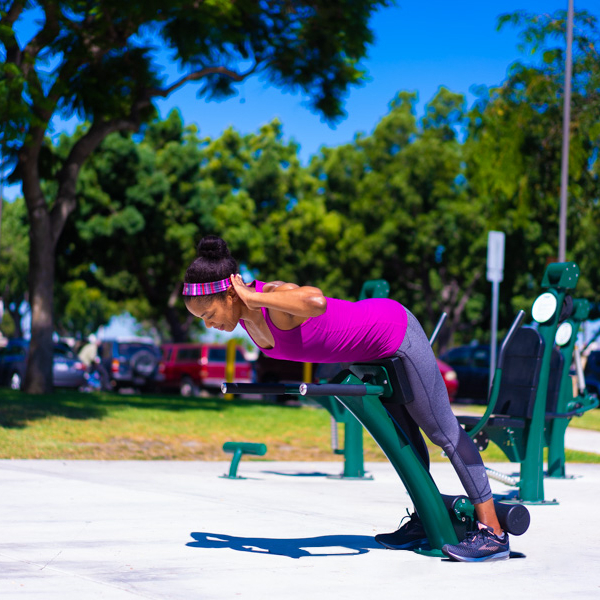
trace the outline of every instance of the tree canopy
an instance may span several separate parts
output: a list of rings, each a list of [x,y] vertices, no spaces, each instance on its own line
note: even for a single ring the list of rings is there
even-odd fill
[[[178,297],[184,270],[193,257],[195,243],[208,232],[224,236],[236,256],[263,279],[279,279],[317,285],[328,295],[356,299],[365,279],[384,278],[391,283],[391,296],[406,305],[430,331],[442,310],[450,315],[440,340],[441,346],[488,336],[490,284],[485,280],[487,234],[490,229],[506,232],[505,278],[501,288],[500,327],[509,325],[518,309],[530,307],[548,261],[557,256],[560,171],[565,15],[537,16],[520,12],[500,19],[500,26],[518,25],[532,58],[512,66],[501,86],[479,90],[477,101],[468,109],[464,97],[442,87],[427,104],[421,119],[416,116],[416,93],[398,92],[387,113],[369,134],[357,134],[351,143],[320,150],[306,167],[299,162],[297,145],[285,139],[284,124],[274,121],[245,136],[230,128],[216,139],[204,138],[174,110],[165,120],[151,119],[136,136],[127,130],[115,131],[103,138],[79,172],[72,215],[56,245],[58,326],[86,332],[108,311],[126,308],[140,320],[152,323],[166,339],[185,340],[195,328]],[[599,158],[600,134],[600,62],[597,55],[600,35],[596,18],[584,12],[576,15],[573,102],[571,136],[568,257],[581,265],[582,275],[577,294],[598,302],[600,198]],[[57,145],[45,143],[40,150],[39,170],[44,197],[57,202],[64,166],[94,125],[84,125],[72,136],[62,136]]]
[[[343,98],[349,86],[360,83],[365,75],[360,62],[373,38],[368,21],[374,11],[387,5],[387,0],[223,0],[207,2],[184,0],[131,2],[74,0],[42,1],[0,0],[0,49],[6,58],[0,66],[0,114],[2,125],[0,142],[15,162],[13,180],[21,180],[30,224],[29,293],[32,310],[32,333],[25,389],[36,394],[50,390],[52,378],[52,348],[55,251],[68,218],[77,206],[77,183],[82,166],[110,133],[136,131],[155,116],[154,99],[167,96],[187,83],[197,83],[200,98],[223,99],[234,93],[235,84],[256,73],[275,86],[301,91],[325,118],[333,121],[343,116]],[[47,133],[54,116],[69,117],[76,115],[87,124],[65,156],[48,151]],[[167,82],[161,72],[161,56],[182,68],[181,78]],[[30,38],[20,44],[16,29],[23,18],[40,25]],[[42,178],[52,172],[55,184],[44,189]]]

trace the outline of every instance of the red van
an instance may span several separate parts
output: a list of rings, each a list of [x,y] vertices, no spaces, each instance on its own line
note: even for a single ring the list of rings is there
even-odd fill
[[[220,391],[221,383],[225,381],[226,355],[227,347],[223,344],[171,343],[161,345],[163,356],[159,370],[165,376],[161,386],[165,389],[173,390],[178,389],[182,395],[187,396],[196,395],[202,390]],[[235,357],[235,382],[250,383],[253,379],[253,373],[252,364],[246,360],[240,348],[238,346]]]

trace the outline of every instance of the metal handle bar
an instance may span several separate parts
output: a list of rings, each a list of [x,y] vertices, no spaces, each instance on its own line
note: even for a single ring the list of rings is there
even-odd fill
[[[304,396],[354,396],[377,395],[382,395],[385,390],[383,386],[364,384],[318,384],[302,383],[299,387],[300,394]]]
[[[577,342],[574,346],[574,356],[578,386],[579,393],[584,394],[586,389],[586,385],[584,372],[582,364],[581,355]]]
[[[282,383],[264,384],[238,383],[231,382],[225,382],[221,384],[221,390],[224,394],[228,393],[239,394],[243,393],[266,394],[278,395],[293,394],[299,394],[299,387],[300,383],[292,384],[280,384]]]
[[[445,321],[447,318],[447,313],[443,311],[429,340],[430,346],[433,346]]]
[[[525,311],[520,310],[514,320],[502,344],[496,368],[502,370],[506,349],[516,332],[522,324],[525,317]]]
[[[225,382],[221,384],[221,390],[224,394],[229,393],[247,393],[280,395],[289,394],[308,396],[352,396],[381,395],[385,393],[385,388],[382,386],[366,384],[316,384],[306,383],[284,384],[277,383],[271,384],[252,384]]]

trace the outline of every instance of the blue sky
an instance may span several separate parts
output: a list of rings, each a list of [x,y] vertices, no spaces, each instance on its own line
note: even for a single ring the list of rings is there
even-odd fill
[[[307,108],[302,97],[264,86],[257,77],[241,84],[239,96],[220,103],[209,103],[196,99],[196,89],[192,86],[184,88],[158,104],[162,117],[175,107],[181,109],[185,122],[198,124],[201,134],[216,137],[230,125],[245,133],[256,131],[259,126],[277,117],[283,122],[285,138],[294,138],[301,146],[300,154],[304,162],[323,145],[337,145],[351,141],[357,131],[369,133],[387,112],[388,104],[399,90],[417,91],[419,98],[419,109],[432,98],[441,85],[466,95],[469,106],[475,98],[470,91],[473,85],[495,86],[503,82],[510,64],[525,57],[518,51],[518,32],[509,26],[496,31],[498,15],[521,9],[536,13],[548,13],[567,8],[567,0],[499,0],[411,1],[399,0],[397,7],[380,10],[371,21],[376,38],[367,58],[363,63],[369,73],[369,81],[359,88],[352,88],[345,103],[347,117],[334,127],[329,126]],[[600,0],[575,0],[575,8],[600,14]]]
[[[379,120],[387,113],[389,103],[399,90],[415,91],[419,95],[419,112],[442,85],[453,91],[465,94],[469,105],[473,102],[472,87],[478,85],[492,86],[501,84],[511,63],[524,57],[518,50],[518,31],[508,26],[498,33],[496,29],[498,15],[520,10],[536,13],[548,13],[567,8],[568,0],[456,0],[452,2],[445,0],[398,0],[396,7],[381,9],[370,22],[376,38],[363,63],[370,77],[364,85],[350,90],[345,102],[347,117],[334,126],[330,126],[307,108],[305,98],[268,86],[257,76],[240,84],[238,96],[222,102],[207,102],[196,97],[197,87],[189,84],[156,105],[164,118],[173,107],[180,110],[186,123],[196,123],[202,135],[217,137],[230,125],[244,133],[254,132],[263,124],[277,117],[283,124],[284,136],[300,143],[300,156],[305,163],[322,145],[331,146],[350,142],[357,132],[370,133]],[[575,9],[586,9],[600,16],[600,0],[575,0]],[[55,118],[53,135],[74,130],[76,120],[63,121]],[[179,77],[175,65],[166,65],[164,72],[171,83]],[[25,42],[34,30],[31,23],[22,23],[21,43]],[[13,198],[20,190],[14,185],[7,193]]]

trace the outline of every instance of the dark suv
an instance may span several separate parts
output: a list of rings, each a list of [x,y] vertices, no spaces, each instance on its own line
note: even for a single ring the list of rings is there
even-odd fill
[[[257,361],[255,362],[256,378],[258,383],[281,383],[302,382],[304,377],[304,363],[279,359],[275,359],[267,356],[260,351]]]
[[[458,388],[457,397],[471,399],[481,403],[486,403],[488,396],[490,361],[490,345],[480,345],[461,346],[452,349],[441,355],[440,359],[452,367],[456,373],[458,380]]]
[[[160,370],[164,375],[164,379],[161,383],[161,388],[168,389],[179,389],[180,393],[185,396],[197,395],[203,389],[220,389],[221,384],[226,380],[226,366],[227,346],[222,344],[172,343],[162,345],[163,356]],[[235,371],[233,380],[239,383],[249,383],[253,381],[252,366],[245,358],[240,348],[236,348],[235,357]]]
[[[165,377],[159,372],[159,365],[162,355],[160,347],[149,340],[143,339],[103,340],[98,355],[100,360],[103,388],[116,391],[122,388],[133,388],[146,391],[155,389],[156,385]]]
[[[600,397],[600,351],[593,351],[588,355],[584,372],[586,387],[589,393]]]
[[[85,376],[86,370],[85,365],[81,362],[68,345],[62,342],[53,342],[53,385],[57,387],[78,389],[85,384]],[[21,389],[25,374],[29,350],[29,340],[16,339],[10,339],[6,347],[0,350],[0,385],[8,386],[15,390]]]

